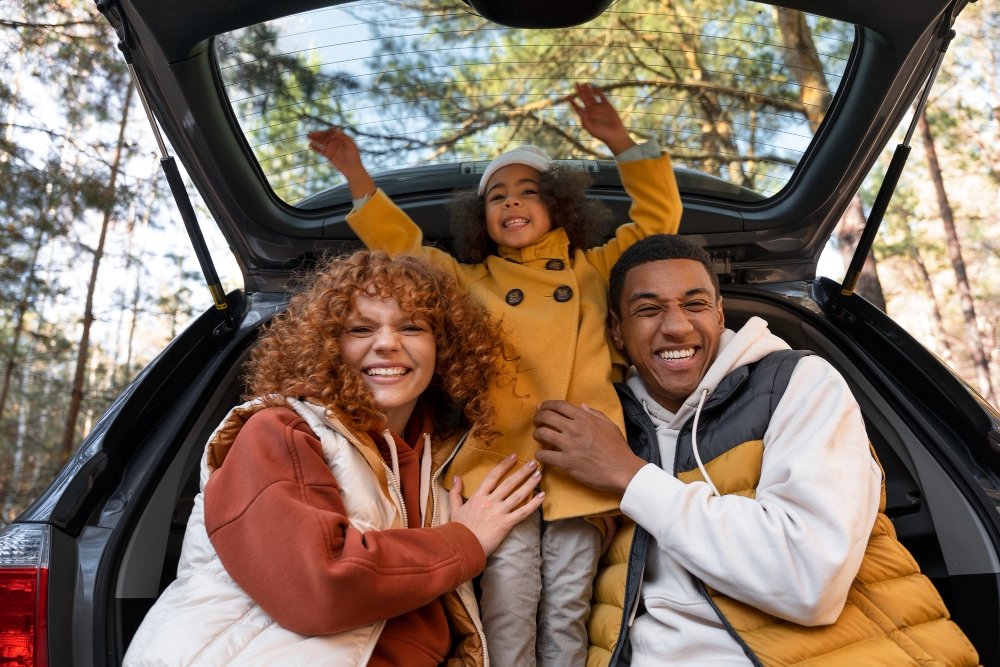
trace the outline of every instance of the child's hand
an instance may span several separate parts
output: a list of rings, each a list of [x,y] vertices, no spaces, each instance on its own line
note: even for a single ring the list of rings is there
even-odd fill
[[[570,102],[580,119],[582,125],[591,135],[605,143],[616,156],[635,145],[617,112],[607,99],[601,90],[590,84],[584,84],[576,83],[576,96],[570,98]],[[578,104],[577,99],[582,105]]]
[[[339,128],[332,127],[326,130],[316,131],[309,134],[310,148],[324,156],[340,171],[346,175],[364,169],[359,151],[353,140]]]
[[[326,130],[313,132],[308,135],[310,148],[327,158],[347,179],[353,197],[358,198],[375,193],[376,188],[361,159],[360,152],[353,140],[339,128],[333,127]]]

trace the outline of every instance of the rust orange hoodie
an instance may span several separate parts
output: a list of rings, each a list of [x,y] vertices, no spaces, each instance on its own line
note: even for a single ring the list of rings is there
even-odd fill
[[[440,597],[481,572],[486,563],[483,549],[471,531],[458,522],[432,528],[418,527],[362,532],[351,527],[336,479],[323,459],[321,443],[297,413],[285,408],[267,408],[253,415],[242,428],[222,466],[213,473],[205,489],[205,522],[210,539],[228,573],[279,625],[302,634],[330,634],[389,618],[368,665],[383,667],[392,665],[435,666],[444,661],[451,647],[451,635]],[[409,443],[395,436],[404,502],[414,499],[419,481],[419,457],[426,416],[418,410],[407,429]]]

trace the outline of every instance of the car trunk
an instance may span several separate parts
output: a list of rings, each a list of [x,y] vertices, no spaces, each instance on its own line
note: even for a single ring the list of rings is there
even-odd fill
[[[982,445],[983,431],[993,427],[974,395],[954,375],[942,376],[921,357],[928,352],[884,315],[864,312],[868,306],[855,296],[849,306],[872,316],[844,332],[825,311],[839,286],[827,280],[779,284],[769,288],[728,286],[723,289],[727,326],[736,329],[752,316],[766,319],[771,330],[797,349],[808,349],[830,362],[847,380],[862,409],[870,438],[886,475],[887,514],[892,520],[899,538],[940,591],[952,615],[978,649],[982,665],[1000,665],[1000,478],[996,477],[998,449]],[[95,630],[102,624],[108,639],[107,655],[120,660],[140,622],[159,594],[175,577],[184,532],[195,494],[199,492],[199,465],[208,436],[229,409],[239,402],[239,373],[252,332],[272,314],[281,297],[277,294],[262,311],[250,310],[259,320],[241,329],[241,343],[228,351],[225,362],[215,370],[216,383],[206,385],[185,430],[174,432],[168,442],[150,432],[122,471],[123,488],[146,475],[128,508],[128,514],[113,529],[114,548],[102,563],[100,579],[107,582],[105,618],[95,616]]]
[[[871,439],[885,470],[889,512],[901,540],[938,587],[956,619],[979,650],[983,665],[1000,665],[1000,477],[1000,418],[933,356],[883,314],[855,295],[847,297],[836,311],[832,305],[840,286],[815,278],[816,263],[833,228],[932,69],[951,22],[963,4],[940,0],[880,2],[811,0],[785,4],[858,25],[854,50],[841,91],[783,191],[765,199],[714,196],[712,178],[679,172],[685,209],[680,232],[709,249],[724,284],[726,320],[732,329],[754,316],[763,317],[793,348],[811,349],[843,372],[862,408]],[[56,525],[69,556],[53,560],[53,575],[76,584],[50,600],[50,608],[75,611],[50,619],[50,636],[74,636],[73,645],[52,648],[77,664],[119,664],[135,630],[158,595],[174,579],[186,522],[197,487],[198,463],[208,435],[240,395],[239,368],[262,323],[283,307],[288,279],[322,252],[359,246],[343,221],[351,205],[343,190],[329,189],[304,206],[292,206],[274,195],[228,107],[211,40],[215,35],[283,15],[329,5],[325,2],[266,3],[256,0],[229,5],[124,1],[107,15],[129,44],[137,77],[170,144],[234,251],[244,276],[245,292],[228,295],[237,328],[220,332],[221,311],[209,310],[158,357],[113,405],[53,487],[20,519]],[[389,171],[379,177],[380,184],[425,231],[426,239],[447,245],[445,206],[454,188],[477,182],[477,164],[467,170]],[[591,196],[605,201],[623,223],[629,202],[612,163],[595,161]]]

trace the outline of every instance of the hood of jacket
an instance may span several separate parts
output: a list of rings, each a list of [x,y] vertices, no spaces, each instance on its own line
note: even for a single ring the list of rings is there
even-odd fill
[[[657,403],[651,396],[634,366],[631,367],[626,378],[627,385],[652,416],[665,423],[671,428],[678,428],[696,411],[703,390],[708,388],[710,397],[722,380],[736,369],[757,362],[773,352],[791,349],[785,341],[770,332],[765,320],[756,316],[749,319],[744,326],[737,331],[726,329],[721,336],[719,348],[716,358],[695,390],[686,399],[677,413],[672,413]]]

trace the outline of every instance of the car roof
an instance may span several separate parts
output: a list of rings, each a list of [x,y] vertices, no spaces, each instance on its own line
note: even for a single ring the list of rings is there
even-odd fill
[[[950,28],[967,0],[806,0],[781,5],[858,25],[853,54],[838,95],[788,184],[778,195],[762,201],[750,195],[723,199],[710,196],[711,176],[678,170],[686,209],[680,232],[702,244],[719,260],[720,272],[729,272],[737,282],[768,282],[811,278],[829,235],[921,87]],[[293,207],[280,200],[267,184],[229,108],[210,45],[212,37],[241,27],[339,3],[324,1],[210,3],[179,0],[167,3],[150,0],[119,0],[128,23],[136,72],[163,130],[240,262],[248,291],[283,289],[285,281],[304,260],[326,249],[340,247],[354,238],[343,221],[351,206],[343,188],[316,195],[320,200]],[[440,219],[451,189],[478,179],[476,175],[427,167],[380,175],[378,181],[424,229],[430,239],[444,232]],[[609,174],[598,179],[593,195],[613,200],[623,195]],[[599,176],[614,169],[610,162],[595,169]],[[122,35],[121,24],[111,15],[112,22]]]

